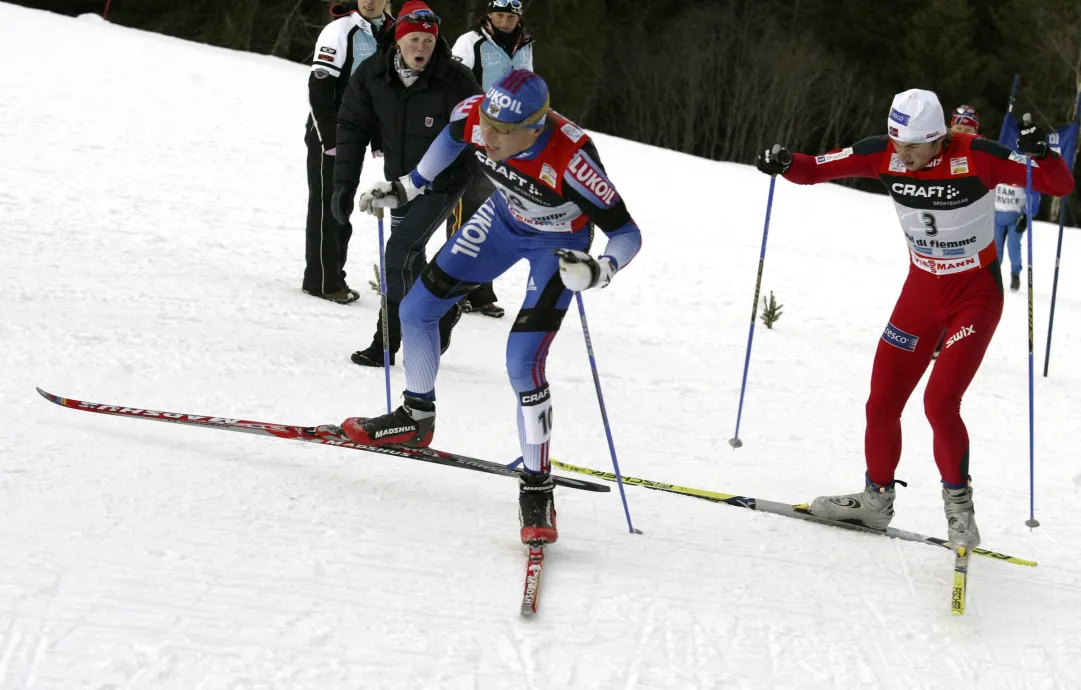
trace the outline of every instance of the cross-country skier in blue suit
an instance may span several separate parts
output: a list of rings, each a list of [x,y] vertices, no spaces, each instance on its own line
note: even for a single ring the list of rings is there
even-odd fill
[[[633,259],[641,245],[641,233],[605,171],[590,136],[550,108],[548,88],[542,77],[525,70],[512,70],[483,95],[464,100],[453,113],[450,122],[411,173],[393,182],[380,182],[361,196],[359,208],[370,212],[375,207],[394,207],[410,202],[465,149],[481,163],[497,190],[440,250],[400,306],[407,387],[402,405],[390,414],[372,418],[349,418],[341,425],[345,434],[357,443],[427,446],[433,438],[435,419],[435,383],[439,362],[438,322],[441,315],[471,290],[500,276],[522,258],[530,263],[525,299],[508,337],[506,361],[512,387],[518,398],[518,426],[524,468],[519,481],[521,538],[524,543],[554,543],[557,533],[548,453],[552,427],[552,403],[545,372],[545,360],[575,291],[604,286]],[[599,258],[589,255],[593,223],[608,235],[607,245]]]

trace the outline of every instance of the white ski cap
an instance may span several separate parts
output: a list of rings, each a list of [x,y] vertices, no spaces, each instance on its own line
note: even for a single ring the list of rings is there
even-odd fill
[[[943,111],[937,95],[933,92],[920,89],[911,89],[896,95],[893,100],[888,120],[888,131],[891,138],[906,143],[926,143],[945,136],[947,132]]]

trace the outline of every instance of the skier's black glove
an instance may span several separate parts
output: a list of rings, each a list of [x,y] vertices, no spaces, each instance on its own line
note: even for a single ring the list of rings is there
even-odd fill
[[[1047,131],[1042,127],[1032,122],[1030,114],[1025,113],[1017,142],[1017,149],[1020,154],[1032,156],[1035,160],[1045,158],[1049,150],[1047,142]]]
[[[354,199],[356,194],[357,184],[340,183],[335,185],[331,201],[331,211],[335,219],[339,224],[344,225],[348,223],[354,207]]]
[[[791,152],[779,144],[775,144],[772,148],[764,151],[758,155],[755,162],[758,170],[769,175],[783,175],[789,168],[793,161]]]
[[[1027,219],[1026,214],[1022,214],[1018,220],[1015,227],[1018,234],[1023,234],[1027,228]]]

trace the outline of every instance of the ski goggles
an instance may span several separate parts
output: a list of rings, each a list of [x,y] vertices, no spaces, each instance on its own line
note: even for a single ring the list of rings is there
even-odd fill
[[[441,23],[440,17],[430,10],[418,10],[401,16],[396,19],[397,23],[421,23],[426,22],[438,25]]]
[[[546,100],[543,106],[536,112],[518,122],[510,123],[500,121],[487,114],[482,108],[479,112],[482,128],[488,128],[502,135],[508,135],[520,129],[539,129],[544,126],[546,117],[549,107],[549,102]]]
[[[490,0],[488,4],[488,12],[503,11],[507,11],[521,15],[523,6],[521,0]]]
[[[979,116],[977,111],[971,106],[964,105],[959,107],[954,111],[950,125],[961,125],[968,126],[979,129]]]

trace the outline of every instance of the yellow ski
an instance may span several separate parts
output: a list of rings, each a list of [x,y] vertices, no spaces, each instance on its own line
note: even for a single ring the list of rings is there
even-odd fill
[[[695,488],[686,487],[623,475],[622,479],[625,484],[644,487],[649,489],[698,498],[709,501],[803,520],[850,530],[874,534],[941,547],[954,551],[948,540],[890,527],[884,531],[859,525],[825,519],[813,515],[805,504],[788,504]],[[563,470],[585,475],[612,482],[616,482],[616,476],[612,472],[577,466],[552,459],[550,464]],[[1027,560],[976,547],[970,553],[1018,565],[1032,567],[1037,565],[1036,561]],[[964,564],[967,576],[967,559],[970,554],[966,554]],[[958,579],[955,570],[955,584]],[[963,593],[961,607],[963,612]]]
[[[953,616],[963,616],[965,611],[965,606],[967,582],[967,576],[969,555],[964,547],[960,547],[955,554],[955,562],[953,580],[953,586],[951,604],[951,611]]]

